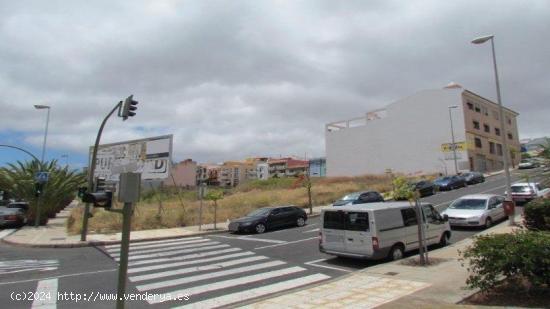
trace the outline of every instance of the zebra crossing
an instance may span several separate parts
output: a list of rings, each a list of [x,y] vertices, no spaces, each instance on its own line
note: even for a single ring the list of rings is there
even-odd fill
[[[59,264],[58,260],[38,260],[32,259],[30,260],[10,260],[0,261],[0,275],[17,273],[33,271],[49,271],[58,269]]]
[[[275,259],[210,239],[201,237],[190,237],[177,239],[131,243],[130,248],[128,268],[128,280],[133,283],[139,292],[157,295],[146,300],[150,304],[168,303],[179,308],[213,308],[229,305],[274,293],[322,281],[331,277],[301,266],[291,265],[284,261]],[[108,245],[103,248],[114,260],[119,261],[120,245]],[[188,296],[182,301],[182,295]]]

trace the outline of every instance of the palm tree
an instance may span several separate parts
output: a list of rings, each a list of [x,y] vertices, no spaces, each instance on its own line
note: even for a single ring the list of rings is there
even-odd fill
[[[31,207],[27,215],[30,223],[34,221],[38,199],[37,188],[34,178],[36,173],[40,171],[44,171],[49,173],[49,181],[41,188],[42,193],[41,210],[41,224],[45,224],[48,217],[54,217],[56,213],[72,201],[79,186],[85,184],[86,176],[74,170],[69,170],[68,167],[60,168],[57,164],[56,159],[49,162],[45,162],[43,166],[38,161],[24,162],[19,161],[14,164],[8,164],[8,167],[0,167],[0,187],[9,192],[14,198],[27,201]]]

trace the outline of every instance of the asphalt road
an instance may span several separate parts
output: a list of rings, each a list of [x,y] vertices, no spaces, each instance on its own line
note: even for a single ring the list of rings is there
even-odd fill
[[[339,276],[384,262],[362,261],[332,257],[318,252],[318,241],[319,217],[313,217],[305,227],[276,230],[259,235],[236,235],[227,233],[207,236],[141,243],[132,243],[131,248],[127,293],[135,293],[134,297],[149,299],[128,301],[128,308],[154,307],[163,308],[193,304],[201,308],[226,305],[304,285],[311,284]],[[50,303],[62,308],[114,308],[114,300],[100,300],[116,292],[118,246],[59,249],[22,248],[0,244],[0,303],[6,308],[30,308],[34,303],[28,296],[42,296],[47,301],[50,294]],[[448,192],[444,192],[422,199],[433,204],[439,210],[443,210],[455,199],[466,194],[483,193],[504,193],[504,174],[488,178],[484,183]],[[451,242],[455,242],[478,233],[477,229],[453,229]],[[167,299],[168,294],[172,297],[180,296],[180,300],[159,302]],[[525,171],[533,175],[540,170]],[[514,173],[517,180],[520,173]],[[14,298],[27,298],[18,301]]]

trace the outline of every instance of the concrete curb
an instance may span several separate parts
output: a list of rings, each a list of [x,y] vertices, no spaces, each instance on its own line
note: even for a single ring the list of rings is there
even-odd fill
[[[108,245],[119,244],[122,242],[120,240],[98,241],[89,241],[76,243],[58,244],[33,244],[10,241],[5,239],[0,240],[6,244],[19,247],[38,248],[71,248],[92,247]],[[145,238],[139,239],[131,240],[131,243],[134,243],[150,241],[163,240],[181,238],[194,237],[202,235],[208,235],[215,234],[224,233],[229,230],[222,230],[210,231],[186,235],[172,235],[166,236]]]

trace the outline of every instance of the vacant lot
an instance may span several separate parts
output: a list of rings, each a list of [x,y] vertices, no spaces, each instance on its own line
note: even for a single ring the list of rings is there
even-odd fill
[[[286,205],[291,204],[303,207],[308,205],[307,191],[303,184],[295,178],[284,178],[264,181],[251,181],[231,190],[225,190],[223,198],[218,201],[217,221],[221,222],[241,216],[254,209],[267,206]],[[132,230],[138,230],[197,225],[200,203],[197,198],[195,191],[186,191],[173,188],[165,188],[154,190],[150,190],[142,195],[142,199],[136,207],[132,224]],[[372,189],[381,192],[390,192],[392,187],[390,178],[386,176],[351,177],[312,179],[312,193],[313,205],[326,205],[336,200],[347,193],[368,189]],[[118,232],[121,228],[121,216],[101,209],[95,209],[89,222],[90,232],[101,233]],[[81,227],[82,209],[73,209],[68,225],[69,232],[74,234],[79,233]],[[214,215],[213,201],[203,201],[203,223],[212,223]]]

